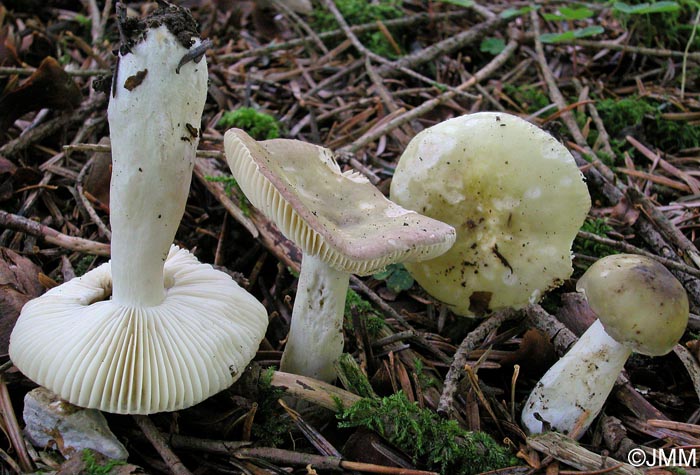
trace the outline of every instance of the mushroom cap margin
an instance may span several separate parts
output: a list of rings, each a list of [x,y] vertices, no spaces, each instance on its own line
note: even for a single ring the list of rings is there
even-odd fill
[[[252,204],[277,225],[285,236],[297,244],[305,254],[317,256],[336,270],[361,275],[370,275],[392,263],[428,259],[443,253],[454,244],[455,232],[452,226],[401,207],[389,200],[363,176],[355,172],[342,173],[330,151],[322,147],[297,140],[283,139],[256,141],[241,129],[229,129],[225,135],[224,142],[227,162],[241,189]]]

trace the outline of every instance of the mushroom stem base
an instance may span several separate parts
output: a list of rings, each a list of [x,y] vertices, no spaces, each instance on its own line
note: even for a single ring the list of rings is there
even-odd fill
[[[542,421],[546,421],[551,429],[567,434],[577,427],[577,437],[582,435],[600,411],[631,352],[629,348],[617,342],[606,333],[600,321],[596,320],[569,351],[566,355],[550,368],[537,384],[527,400],[521,416],[523,424],[529,433],[541,433],[547,430]]]
[[[342,353],[344,343],[343,330],[344,309],[349,281],[349,274],[335,270],[316,256],[304,255],[301,268],[288,339],[281,361],[281,371],[307,376],[326,382],[332,382],[336,376],[334,365]]]

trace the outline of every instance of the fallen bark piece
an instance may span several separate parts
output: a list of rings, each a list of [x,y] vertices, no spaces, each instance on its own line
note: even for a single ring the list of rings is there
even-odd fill
[[[532,448],[556,459],[581,471],[590,471],[617,466],[613,473],[617,475],[642,475],[643,471],[626,463],[619,462],[609,457],[604,457],[588,450],[582,447],[574,440],[556,432],[550,432],[539,435],[527,437],[527,445]]]
[[[100,411],[93,409],[83,409],[62,400],[57,396],[45,388],[40,387],[31,391],[25,395],[23,417],[26,426],[25,430],[31,443],[38,447],[46,447],[54,444],[64,454],[90,449],[114,459],[125,460],[129,455],[126,449],[110,430],[104,417]]]

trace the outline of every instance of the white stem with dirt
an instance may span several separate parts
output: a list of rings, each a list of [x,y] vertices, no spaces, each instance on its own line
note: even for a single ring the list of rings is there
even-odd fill
[[[281,371],[307,376],[326,382],[332,382],[336,377],[334,365],[342,353],[344,344],[343,329],[344,310],[350,274],[333,269],[316,256],[303,255],[302,263],[289,334],[281,363]]]
[[[113,164],[111,187],[111,203],[113,300],[122,306],[151,306],[160,304],[164,298],[167,285],[163,278],[163,266],[183,214],[190,186],[195,153],[199,140],[199,130],[207,89],[207,67],[205,59],[185,64],[176,72],[180,59],[188,52],[164,25],[149,30],[145,39],[132,47],[130,52],[120,56],[108,108]],[[199,45],[198,39],[192,47]]]

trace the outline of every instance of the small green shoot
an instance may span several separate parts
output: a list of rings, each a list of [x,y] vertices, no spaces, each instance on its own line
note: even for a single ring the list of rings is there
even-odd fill
[[[85,16],[81,14],[78,14],[74,16],[73,20],[75,21],[82,26],[86,28],[90,27],[92,22],[90,18]]]
[[[383,270],[373,275],[374,278],[378,280],[384,280],[388,289],[397,294],[402,291],[410,289],[414,283],[414,279],[403,265],[404,264],[390,264]]]
[[[494,55],[494,56],[499,54],[505,49],[506,43],[502,38],[498,38],[490,37],[483,40],[480,45],[480,51]]]
[[[233,111],[229,111],[224,113],[218,122],[216,126],[226,129],[234,127],[245,130],[250,135],[257,140],[264,140],[280,138],[280,124],[274,117],[268,114],[260,112],[250,107],[242,107]]]
[[[106,460],[104,464],[102,465],[98,462],[92,450],[88,449],[84,449],[82,452],[82,460],[85,465],[85,473],[88,475],[109,475],[114,467],[127,464],[124,460],[110,459]]]

